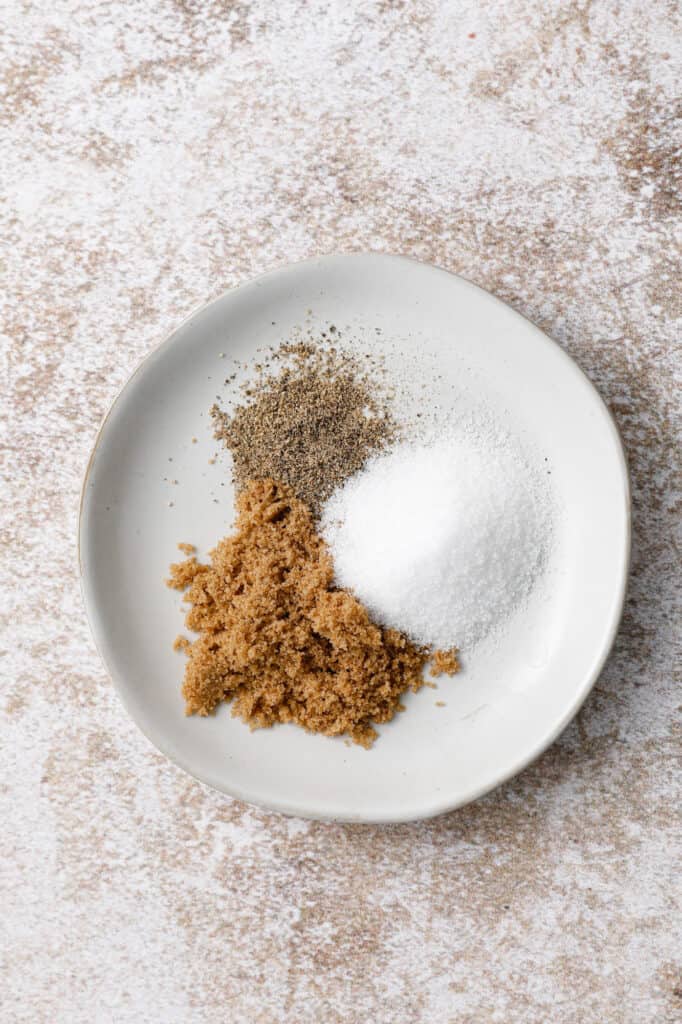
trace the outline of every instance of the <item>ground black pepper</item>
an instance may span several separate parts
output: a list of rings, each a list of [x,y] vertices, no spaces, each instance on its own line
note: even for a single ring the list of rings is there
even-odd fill
[[[382,394],[379,370],[370,363],[361,370],[353,357],[335,348],[300,343],[282,345],[266,364],[260,366],[244,391],[247,400],[228,413],[215,406],[212,410],[216,436],[232,452],[234,481],[240,493],[251,480],[272,478],[286,484],[317,516],[323,503],[337,487],[362,467],[368,457],[386,445],[395,434],[395,425]],[[282,362],[277,372],[272,372],[272,359]]]

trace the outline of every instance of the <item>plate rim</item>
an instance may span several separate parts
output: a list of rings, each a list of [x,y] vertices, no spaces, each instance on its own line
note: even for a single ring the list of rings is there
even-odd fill
[[[424,260],[405,255],[365,250],[349,252],[328,253],[281,265],[245,279],[195,307],[141,358],[110,403],[98,427],[86,464],[79,497],[76,546],[80,591],[91,636],[98,654],[119,698],[130,718],[152,746],[198,782],[232,798],[263,809],[306,819],[342,823],[397,824],[430,819],[466,806],[508,782],[540,757],[557,739],[579,712],[597,681],[615,644],[624,610],[630,572],[632,549],[632,504],[627,452],[615,417],[597,388],[574,358],[554,339],[507,302],[463,275]],[[207,309],[237,291],[259,286],[265,281],[323,263],[348,262],[368,259],[412,264],[460,281],[489,300],[502,305],[514,316],[523,321],[542,340],[553,347],[594,398],[610,433],[618,459],[624,517],[624,546],[620,556],[620,578],[611,617],[600,648],[575,697],[559,722],[534,747],[494,780],[472,788],[457,798],[442,798],[416,811],[413,807],[404,813],[370,814],[336,814],[303,807],[295,801],[276,799],[269,801],[236,786],[198,772],[187,764],[182,752],[152,736],[132,711],[125,687],[107,661],[93,621],[81,549],[84,541],[84,508],[91,471],[107,425],[123,396],[147,362],[171,344],[176,335],[192,320]]]

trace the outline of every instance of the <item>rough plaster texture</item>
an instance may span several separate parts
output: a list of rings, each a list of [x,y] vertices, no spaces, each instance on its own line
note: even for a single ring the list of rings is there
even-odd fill
[[[1,983],[2,1021],[139,1024],[428,1022],[530,1024],[643,1024],[682,1021],[679,855],[679,657],[674,630],[679,621],[679,478],[675,478],[675,346],[681,310],[675,232],[680,226],[680,25],[673,1],[461,0],[128,0],[9,3],[3,5],[1,81],[3,526],[2,580]],[[627,610],[615,651],[585,708],[552,749],[518,778],[468,809],[426,823],[384,828],[308,824],[234,803],[192,781],[151,749],[124,712],[91,642],[80,600],[73,548],[80,482],[100,419],[139,359],[195,306],[257,272],[314,254],[369,249],[410,254],[466,275],[533,319],[570,352],[598,385],[617,417],[631,461],[634,502],[634,560]]]

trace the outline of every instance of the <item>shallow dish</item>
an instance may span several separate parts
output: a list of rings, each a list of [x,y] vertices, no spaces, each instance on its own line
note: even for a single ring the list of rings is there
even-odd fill
[[[594,388],[570,358],[535,326],[478,287],[441,269],[399,257],[356,255],[319,258],[272,272],[231,291],[194,314],[142,362],[115,401],[99,433],[83,484],[79,533],[81,577],[86,610],[98,648],[129,713],[153,744],[196,778],[239,799],[305,817],[371,822],[403,821],[434,815],[470,802],[518,772],[551,743],[577,712],[598,676],[615,637],[623,605],[630,544],[628,475],[616,426]],[[559,510],[554,560],[543,591],[528,603],[500,641],[464,657],[461,675],[407,698],[408,710],[380,729],[380,738],[370,751],[286,726],[252,733],[223,706],[213,719],[185,718],[180,690],[185,659],[171,648],[183,625],[180,596],[162,584],[180,541],[197,544],[200,559],[232,525],[233,496],[226,456],[210,463],[217,450],[208,414],[233,359],[252,360],[258,347],[282,340],[305,323],[315,328],[332,324],[394,360],[396,347],[439,368],[429,400],[454,402],[452,384],[492,408],[548,461]]]

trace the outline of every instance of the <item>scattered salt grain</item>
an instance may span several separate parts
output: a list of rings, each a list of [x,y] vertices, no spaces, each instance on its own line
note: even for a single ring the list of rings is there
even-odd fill
[[[551,532],[550,500],[540,480],[517,447],[498,436],[471,432],[429,444],[404,444],[374,459],[332,495],[323,508],[322,529],[333,555],[337,584],[353,591],[380,623],[406,632],[414,641],[435,647],[468,649],[500,626],[527,597],[543,567]]]

